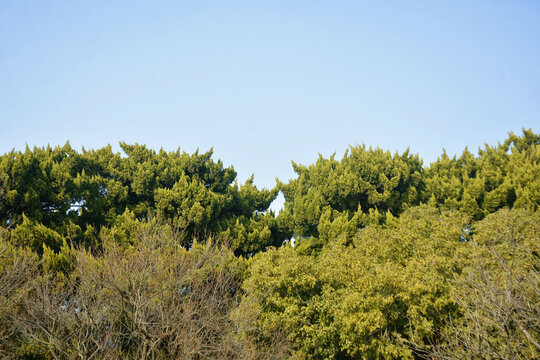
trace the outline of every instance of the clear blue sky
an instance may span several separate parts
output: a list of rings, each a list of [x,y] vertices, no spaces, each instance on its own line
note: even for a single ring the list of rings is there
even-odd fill
[[[97,148],[110,143],[118,150],[118,140],[143,143],[156,149],[215,150],[215,157],[236,168],[242,181],[254,172],[256,185],[273,187],[276,176],[285,181],[294,175],[289,161],[312,163],[320,151],[325,157],[336,151],[340,158],[348,144],[368,144],[400,152],[408,147],[422,156],[426,164],[436,159],[444,146],[450,154],[460,153],[467,144],[473,152],[485,142],[492,144],[504,139],[508,131],[520,132],[522,127],[540,131],[540,1],[221,1],[0,1],[0,153],[29,146],[58,145],[69,140],[74,148]]]

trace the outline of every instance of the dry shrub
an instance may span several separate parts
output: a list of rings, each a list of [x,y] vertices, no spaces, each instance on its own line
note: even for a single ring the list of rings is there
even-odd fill
[[[248,330],[248,324],[255,323],[257,314],[249,311],[237,312],[241,300],[240,285],[246,262],[235,257],[232,251],[224,246],[218,246],[210,239],[204,243],[195,242],[190,250],[179,246],[174,233],[166,228],[152,229],[147,228],[137,233],[132,245],[124,248],[105,238],[103,250],[97,255],[83,250],[70,250],[74,255],[67,271],[44,272],[43,276],[33,283],[32,294],[22,301],[23,310],[18,311],[17,327],[19,343],[18,354],[40,358],[67,359],[114,359],[118,358],[141,359],[261,359],[282,358],[286,357],[286,348],[278,338],[263,345],[258,343],[256,334]]]
[[[21,326],[19,316],[24,307],[24,303],[34,287],[33,279],[38,275],[38,257],[29,250],[13,247],[9,242],[9,232],[0,228],[0,358],[6,359],[15,358],[17,351],[17,339]]]
[[[462,311],[463,317],[448,320],[443,343],[436,344],[426,353],[426,357],[434,359],[536,359],[540,357],[540,215],[524,211],[502,210],[487,217],[475,227],[475,233],[470,244],[472,258],[470,265],[462,275],[456,279],[454,296]]]

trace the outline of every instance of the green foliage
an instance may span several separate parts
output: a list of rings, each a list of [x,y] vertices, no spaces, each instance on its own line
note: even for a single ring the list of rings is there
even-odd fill
[[[399,214],[409,206],[419,204],[419,195],[422,189],[422,164],[417,155],[413,156],[407,151],[401,155],[384,152],[380,149],[368,149],[364,146],[351,146],[341,161],[334,160],[334,156],[327,159],[320,156],[316,163],[307,167],[293,163],[293,168],[299,177],[286,184],[280,183],[280,189],[286,198],[285,208],[280,215],[282,223],[297,237],[318,236],[318,226],[322,216],[330,209],[345,214],[351,219],[359,211],[366,213],[376,209],[384,213],[388,211],[394,214]]]
[[[530,130],[523,130],[523,135],[519,137],[511,133],[505,142],[494,147],[486,145],[476,158],[466,148],[459,158],[454,157],[450,159],[445,153],[426,170],[425,176],[426,190],[423,197],[434,205],[438,205],[446,209],[458,209],[467,213],[478,220],[493,212],[505,207],[538,210],[540,205],[540,135],[535,134]]]
[[[126,210],[123,214],[118,216],[115,220],[114,224],[109,228],[102,228],[101,233],[101,237],[113,242],[124,249],[133,243],[136,239],[136,234],[144,228],[151,226],[148,222],[142,222],[138,220],[133,212]]]
[[[414,341],[423,343],[434,340],[445,316],[456,311],[456,305],[449,295],[448,277],[461,269],[460,255],[464,244],[460,240],[468,218],[458,213],[440,213],[431,207],[418,207],[407,211],[390,226],[372,225],[357,234],[349,246],[339,237],[333,239],[316,257],[303,255],[290,246],[256,255],[251,265],[251,276],[244,282],[249,304],[255,303],[261,314],[259,326],[269,336],[277,331],[285,332],[295,348],[297,357],[320,359],[341,358],[397,359],[413,357],[413,348],[407,343]]]
[[[74,249],[64,240],[62,247],[56,253],[45,245],[44,246],[43,253],[41,261],[42,268],[44,273],[49,273],[54,275],[62,273],[68,275],[72,273],[75,267],[76,261],[76,253]]]
[[[29,247],[37,253],[42,254],[44,246],[58,251],[63,241],[63,237],[53,230],[40,223],[31,220],[24,215],[22,224],[14,229],[11,233],[11,239],[13,243],[19,246]]]
[[[155,151],[138,144],[132,145],[120,143],[126,157],[113,152],[110,146],[96,150],[77,152],[68,143],[64,147],[27,149],[23,152],[12,151],[0,157],[0,222],[7,228],[25,227],[27,241],[16,235],[23,243],[37,242],[31,246],[41,252],[40,236],[32,236],[40,232],[46,235],[45,245],[57,250],[61,241],[53,245],[52,232],[46,234],[40,226],[67,237],[74,243],[94,248],[99,245],[98,234],[102,227],[115,226],[120,232],[117,218],[128,211],[134,219],[142,220],[157,217],[182,230],[181,243],[188,245],[194,236],[224,232],[240,218],[240,222],[252,236],[246,236],[237,245],[241,251],[257,251],[271,244],[279,244],[284,238],[277,238],[279,231],[268,236],[269,227],[276,228],[273,218],[264,219],[263,214],[277,194],[277,190],[258,190],[251,179],[241,186],[233,182],[237,175],[232,167],[224,169],[222,161],[212,161],[212,151],[203,154],[195,153]]]
[[[70,206],[70,201],[75,194],[76,190],[73,178],[77,170],[76,152],[67,143],[64,147],[48,148],[36,148],[32,151],[28,148],[23,152],[12,151],[0,157],[0,180],[3,184],[3,194],[0,203],[0,218],[3,225],[11,225],[22,222],[22,214],[49,227],[59,226]]]
[[[68,145],[12,151],[0,158],[0,358],[112,358],[373,359],[477,359],[538,358],[540,354],[540,163],[540,136],[526,129],[520,137],[511,133],[503,143],[481,149],[477,157],[465,149],[461,156],[450,158],[446,153],[425,169],[418,155],[394,154],[361,146],[351,147],[340,161],[321,157],[310,166],[292,164],[299,177],[270,190],[255,187],[253,177],[238,185],[234,169],[212,159],[212,151],[191,154],[150,150],[143,145],[120,143],[124,154],[113,153],[111,147],[77,152]],[[267,208],[280,190],[285,196],[285,208],[277,216]]]

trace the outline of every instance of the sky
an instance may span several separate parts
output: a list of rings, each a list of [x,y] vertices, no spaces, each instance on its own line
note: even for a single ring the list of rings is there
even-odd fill
[[[64,145],[68,140],[74,148],[98,148],[110,144],[119,152],[119,141],[143,144],[155,149],[194,151],[214,149],[214,158],[234,167],[241,182],[253,174],[257,187],[274,187],[276,177],[283,181],[295,177],[290,161],[309,165],[320,155],[342,157],[348,146],[362,144],[402,152],[408,148],[422,157],[426,165],[438,158],[444,148],[450,154],[460,154],[466,145],[474,152],[485,143],[494,144],[505,139],[509,131],[520,133],[523,127],[540,133],[540,1],[469,1],[278,1],[59,1],[1,0],[0,5],[0,153],[29,146]]]

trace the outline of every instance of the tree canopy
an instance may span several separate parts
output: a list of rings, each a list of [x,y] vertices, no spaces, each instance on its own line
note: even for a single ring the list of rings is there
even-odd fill
[[[235,246],[243,252],[253,252],[269,245],[280,245],[279,240],[269,230],[276,227],[274,216],[266,210],[277,194],[277,190],[256,189],[252,178],[240,185],[235,181],[236,173],[232,167],[225,168],[222,162],[212,160],[212,150],[202,154],[196,153],[155,151],[138,144],[132,145],[121,143],[121,147],[125,154],[113,153],[110,146],[101,149],[77,152],[68,143],[62,147],[28,148],[23,152],[13,151],[0,157],[0,173],[2,177],[2,187],[0,207],[0,220],[3,225],[10,228],[24,227],[31,231],[43,226],[78,243],[92,244],[98,242],[100,228],[114,226],[126,211],[139,220],[155,217],[169,221],[184,233],[182,242],[187,244],[196,236],[202,236],[207,233],[228,235],[232,233],[238,241]]]
[[[110,145],[101,149],[76,151],[69,145],[12,151],[0,156],[0,357],[18,359],[133,358],[240,359],[539,359],[540,353],[540,135],[526,129],[521,136],[510,133],[507,139],[495,146],[486,145],[475,155],[466,148],[460,156],[441,155],[435,162],[425,166],[418,154],[400,153],[352,145],[340,160],[320,156],[313,165],[292,164],[297,176],[286,183],[278,180],[274,189],[257,189],[252,178],[239,185],[234,169],[212,158],[213,152],[156,151],[139,144],[120,143],[123,153],[114,153]],[[277,217],[268,207],[281,190],[286,203]]]

